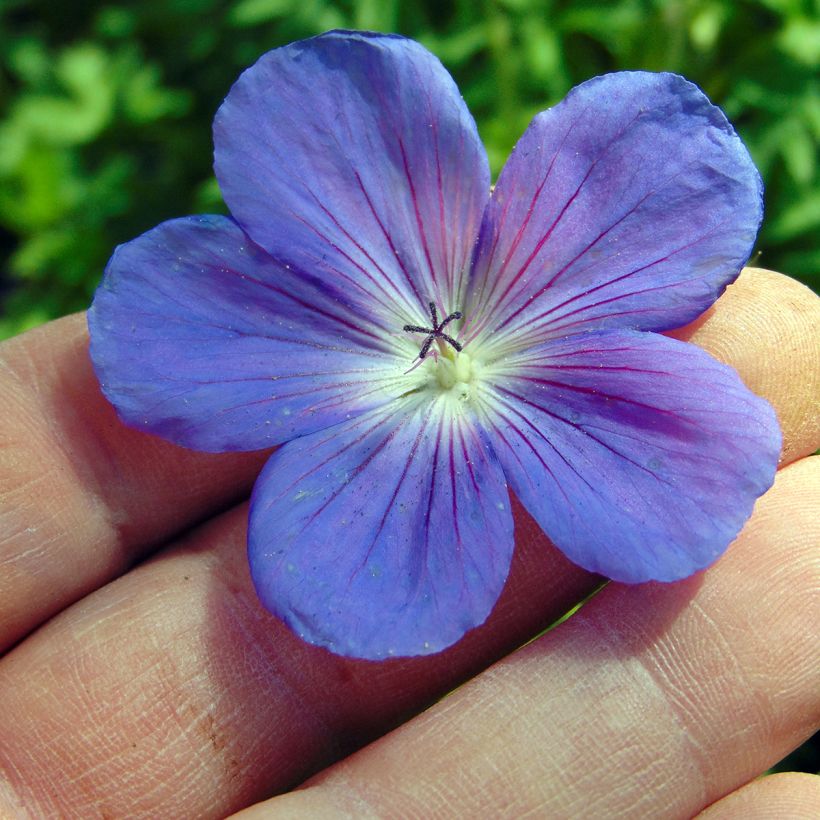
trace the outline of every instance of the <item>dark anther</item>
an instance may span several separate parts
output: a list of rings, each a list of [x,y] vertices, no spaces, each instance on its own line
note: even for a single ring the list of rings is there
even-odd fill
[[[431,301],[428,303],[431,317],[431,327],[425,327],[414,325],[404,325],[403,330],[409,332],[415,332],[428,334],[421,348],[418,359],[424,359],[429,351],[435,339],[440,338],[450,344],[455,350],[460,352],[463,349],[461,344],[443,331],[444,327],[452,321],[462,318],[462,313],[458,311],[451,313],[439,323],[437,311],[435,304]]]

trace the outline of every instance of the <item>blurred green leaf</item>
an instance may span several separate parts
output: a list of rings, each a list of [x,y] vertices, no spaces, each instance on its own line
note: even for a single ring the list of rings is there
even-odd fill
[[[228,16],[228,21],[237,26],[253,26],[274,20],[291,12],[294,5],[293,0],[242,0],[233,6]]]
[[[695,48],[702,52],[707,52],[715,47],[729,12],[722,3],[710,3],[695,13],[689,26],[690,37]]]
[[[77,177],[70,153],[44,145],[29,145],[17,165],[15,176],[10,183],[0,188],[0,211],[3,221],[7,226],[35,233],[63,217],[79,200],[81,195],[81,184]]]
[[[8,68],[26,82],[33,83],[42,82],[48,76],[51,66],[49,55],[44,45],[40,40],[30,37],[23,37],[11,43],[7,56],[7,64]]]
[[[388,32],[396,31],[398,4],[397,0],[360,0],[354,4],[353,27],[358,29]]]
[[[98,47],[88,44],[69,47],[60,54],[54,67],[54,79],[67,94],[32,94],[20,97],[12,108],[11,116],[32,139],[50,143],[67,145],[86,142],[97,136],[111,119],[113,104],[113,88],[110,82],[109,64],[106,54]]]
[[[137,65],[123,82],[122,95],[124,109],[128,118],[136,123],[146,123],[168,116],[184,116],[190,109],[193,101],[190,92],[162,88],[159,68],[154,65]]]
[[[769,225],[769,239],[775,242],[785,242],[802,234],[811,232],[820,233],[820,190],[814,190],[807,194],[801,199],[784,209]]]
[[[811,20],[804,18],[796,18],[789,21],[777,38],[778,45],[788,55],[810,67],[815,68],[820,64],[820,20]]]
[[[124,38],[133,34],[137,26],[137,16],[134,10],[117,6],[104,6],[99,11],[94,26],[95,31],[104,37],[117,38]]]
[[[487,47],[488,42],[486,26],[482,23],[466,28],[450,36],[427,35],[419,41],[447,64],[455,66],[463,64],[474,57],[483,49]]]

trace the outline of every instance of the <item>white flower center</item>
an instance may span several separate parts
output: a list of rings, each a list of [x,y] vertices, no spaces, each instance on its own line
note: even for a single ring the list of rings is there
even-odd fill
[[[434,364],[436,381],[441,389],[446,390],[467,386],[474,380],[475,374],[472,359],[466,352],[457,352],[449,348],[438,356],[438,361]]]
[[[445,400],[448,405],[459,412],[474,401],[480,381],[478,363],[465,351],[458,352],[449,347],[439,353],[435,359],[431,355],[425,365],[427,390]]]
[[[475,399],[483,367],[474,357],[463,350],[462,344],[457,340],[458,332],[450,323],[462,320],[462,314],[459,310],[448,314],[439,322],[439,312],[434,303],[429,301],[430,320],[428,325],[403,325],[403,331],[417,334],[413,342],[419,343],[419,334],[426,334],[414,364],[405,374],[414,373],[411,383],[415,386],[401,394],[408,395],[424,392],[432,399],[441,399],[455,411],[459,413],[464,411],[465,405]]]

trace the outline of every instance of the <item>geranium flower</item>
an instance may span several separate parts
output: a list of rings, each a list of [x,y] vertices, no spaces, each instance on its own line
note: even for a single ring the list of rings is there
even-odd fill
[[[509,488],[564,554],[587,569],[624,582],[680,579],[710,564],[725,550],[773,479],[780,439],[772,409],[743,386],[736,373],[695,347],[657,334],[689,322],[711,305],[749,257],[761,216],[761,183],[747,152],[724,116],[690,83],[674,74],[616,73],[588,81],[532,121],[491,192],[488,162],[473,121],[450,76],[434,56],[412,41],[393,35],[335,32],[272,51],[241,75],[215,116],[215,171],[232,217],[200,216],[169,221],[115,250],[90,311],[91,354],[104,391],[125,422],[191,448],[214,452],[278,446],[255,484],[249,518],[250,571],[262,602],[306,640],[346,655],[373,659],[439,652],[486,619],[505,583],[514,543]]]

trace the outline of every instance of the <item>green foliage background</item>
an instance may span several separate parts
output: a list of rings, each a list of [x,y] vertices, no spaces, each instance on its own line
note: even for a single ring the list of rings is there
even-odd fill
[[[820,229],[817,146],[820,135],[820,2],[816,0],[617,0],[610,2],[535,0],[147,0],[139,2],[0,0],[0,300],[0,336],[12,334],[45,320],[86,306],[113,247],[169,217],[223,209],[211,168],[210,119],[238,73],[271,47],[337,27],[396,31],[418,39],[438,55],[454,75],[479,124],[495,174],[534,113],[558,101],[572,85],[602,72],[628,68],[678,71],[697,83],[727,112],[748,145],[766,181],[767,217],[758,244],[758,264],[788,272],[817,288],[820,252],[811,235]]]

